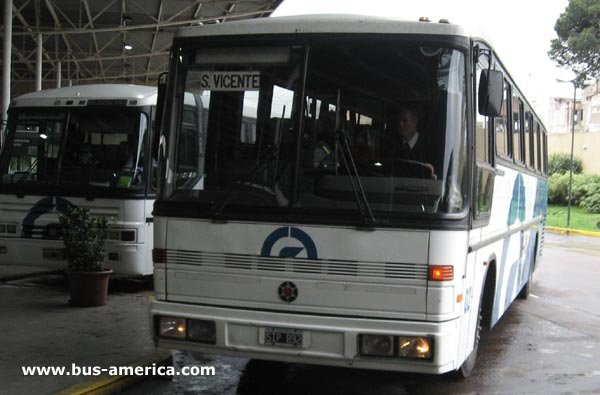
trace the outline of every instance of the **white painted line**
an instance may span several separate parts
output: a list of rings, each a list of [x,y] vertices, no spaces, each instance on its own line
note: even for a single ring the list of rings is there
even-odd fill
[[[528,295],[536,299],[539,299],[540,297],[534,294],[531,293]]]

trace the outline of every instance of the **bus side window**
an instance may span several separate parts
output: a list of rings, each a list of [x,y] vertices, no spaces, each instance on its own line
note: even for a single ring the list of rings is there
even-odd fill
[[[532,157],[533,156],[532,145],[531,138],[532,140],[532,129],[533,125],[531,117],[531,111],[527,108],[525,112],[524,123],[524,142],[525,162],[527,166],[532,169],[534,168],[534,165]]]
[[[502,108],[500,116],[494,118],[494,126],[496,150],[496,154],[501,156],[510,157],[510,153],[508,141],[508,104],[510,91],[510,87],[507,81],[505,79],[504,86],[504,90]]]
[[[542,171],[544,175],[548,175],[548,162],[547,151],[548,147],[547,142],[547,133],[545,129],[543,129],[542,132]]]
[[[516,163],[525,163],[524,156],[523,157],[522,131],[523,121],[522,123],[523,109],[523,104],[519,97],[518,98],[517,93],[515,90],[512,97],[512,119],[513,127],[512,131],[513,139],[513,157]]]
[[[533,131],[533,145],[532,147],[534,155],[534,167],[536,171],[541,172],[541,167],[540,154],[541,150],[540,131],[540,127],[539,123],[535,122],[535,128]]]

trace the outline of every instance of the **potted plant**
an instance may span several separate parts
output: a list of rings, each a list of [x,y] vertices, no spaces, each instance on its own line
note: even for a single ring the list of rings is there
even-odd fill
[[[93,217],[90,213],[89,209],[80,207],[72,207],[66,214],[61,216],[59,220],[61,225],[65,254],[68,263],[67,272],[71,299],[69,303],[74,306],[88,307],[106,305],[109,277],[113,270],[106,270],[103,265],[105,253],[104,244],[107,237],[107,222],[105,217]]]

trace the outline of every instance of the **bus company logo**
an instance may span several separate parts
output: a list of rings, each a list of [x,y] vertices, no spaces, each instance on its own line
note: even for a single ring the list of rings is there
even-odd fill
[[[298,288],[294,283],[290,281],[286,281],[281,284],[278,288],[278,294],[280,298],[285,302],[290,303],[296,300],[298,296]]]
[[[285,258],[297,258],[318,259],[317,250],[314,242],[310,236],[305,232],[295,227],[280,227],[267,236],[261,248],[261,256],[269,257],[274,256]],[[275,254],[273,251],[275,248]]]
[[[36,236],[44,238],[55,239],[61,236],[61,231],[60,226],[56,223],[51,223],[45,226],[35,226],[37,219],[46,214],[54,212],[58,213],[67,214],[71,208],[76,207],[70,202],[62,197],[52,196],[39,200],[29,211],[22,221],[22,237],[29,238]]]
[[[513,185],[512,198],[510,202],[508,219],[507,222],[508,225],[512,225],[518,220],[522,223],[525,219],[526,207],[526,203],[525,186],[522,175],[518,174]]]

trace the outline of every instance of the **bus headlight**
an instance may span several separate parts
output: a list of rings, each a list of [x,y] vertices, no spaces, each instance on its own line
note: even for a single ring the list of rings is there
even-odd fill
[[[167,316],[159,316],[156,318],[157,326],[158,336],[162,338],[166,338],[186,340],[211,344],[216,344],[216,325],[215,321],[190,319]]]
[[[186,319],[174,317],[160,316],[158,324],[158,336],[163,337],[185,339],[187,330]]]
[[[132,242],[136,242],[136,229],[123,229],[113,228],[108,230],[108,239],[112,241]]]
[[[215,344],[216,336],[216,326],[214,321],[199,320],[191,319],[188,322],[188,339],[194,341]]]
[[[359,334],[359,353],[361,356],[374,357],[387,357],[406,358],[424,360],[433,360],[433,339],[429,337],[397,336],[391,335],[369,334]]]
[[[427,359],[431,359],[433,352],[432,342],[430,338],[424,337],[399,337],[397,342],[398,348],[398,357],[407,358]]]
[[[17,228],[18,228],[16,223],[0,223],[0,235],[5,236],[16,236],[17,234]]]
[[[394,357],[394,337],[389,335],[362,334],[359,341],[360,347],[360,355],[367,356],[375,356]]]

